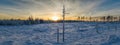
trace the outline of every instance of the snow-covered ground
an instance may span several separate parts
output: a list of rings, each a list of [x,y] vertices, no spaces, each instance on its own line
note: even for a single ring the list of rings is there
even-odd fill
[[[54,23],[46,24],[30,25],[14,26],[0,26],[0,45],[120,45],[120,23],[101,23],[85,22],[76,22],[74,23],[65,23],[65,42],[62,42],[62,23]],[[59,38],[59,43],[57,43],[57,32],[58,28],[60,33],[59,34],[60,37]]]

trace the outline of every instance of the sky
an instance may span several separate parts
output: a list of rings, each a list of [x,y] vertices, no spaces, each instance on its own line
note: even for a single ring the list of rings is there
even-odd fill
[[[63,0],[0,0],[0,19],[12,19],[10,18],[19,19],[26,19],[30,16],[33,16],[35,18],[48,19],[52,17],[53,16],[57,16],[62,17],[62,12]],[[66,14],[66,18],[67,16],[69,20],[71,17],[82,16],[106,16],[111,15],[116,16],[120,16],[120,0],[64,0],[64,3],[66,8],[66,12],[70,14]]]

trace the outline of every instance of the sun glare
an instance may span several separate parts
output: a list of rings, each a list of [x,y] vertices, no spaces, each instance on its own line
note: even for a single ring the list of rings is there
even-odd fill
[[[58,16],[54,16],[53,15],[52,20],[56,21],[60,18]]]

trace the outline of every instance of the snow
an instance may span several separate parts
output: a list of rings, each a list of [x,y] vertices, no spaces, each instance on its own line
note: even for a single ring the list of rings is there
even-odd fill
[[[62,42],[62,23],[56,23],[42,24],[30,25],[14,26],[0,26],[0,45],[119,45],[120,43],[120,34],[119,36],[120,32],[120,24],[119,22],[111,23],[101,23],[97,22],[99,23],[91,22],[76,22],[74,23],[65,23],[65,42]],[[60,33],[59,34],[60,36],[59,43],[57,43],[57,32],[58,28]]]

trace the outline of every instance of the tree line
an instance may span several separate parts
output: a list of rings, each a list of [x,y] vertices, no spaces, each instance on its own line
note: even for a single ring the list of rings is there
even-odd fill
[[[42,19],[37,19],[39,18],[33,19],[33,17],[31,15],[30,18],[29,16],[27,20],[14,19],[4,20],[0,20],[0,25],[28,25],[35,24],[39,24],[44,23],[44,20]]]
[[[33,19],[32,15],[31,17],[30,15],[27,20],[14,19],[4,20],[0,20],[0,25],[29,25],[36,24],[49,23],[53,23],[55,21],[49,20],[45,20],[37,18]],[[108,22],[108,21],[112,22],[116,21],[120,21],[120,16],[108,16],[94,17],[89,16],[91,17],[82,16],[79,16],[78,15],[77,20],[65,20],[65,22],[73,22],[86,21],[90,21],[94,22],[92,21],[100,22],[98,21]],[[58,22],[57,23],[63,22],[63,20],[59,20],[54,23]]]
[[[120,16],[104,16],[94,17],[88,16],[90,17],[83,16],[79,16],[78,15],[77,20],[82,21],[102,21],[106,22],[110,21],[111,22],[116,21],[120,21]]]

